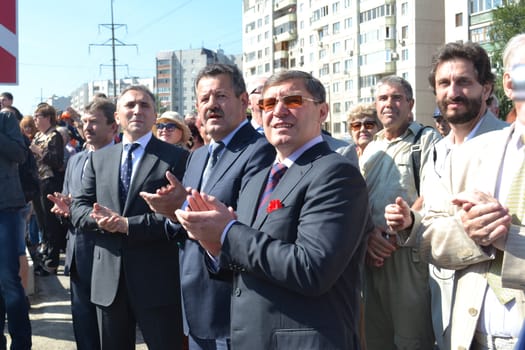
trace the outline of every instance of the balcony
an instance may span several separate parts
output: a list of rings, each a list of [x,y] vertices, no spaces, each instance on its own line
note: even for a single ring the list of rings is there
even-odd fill
[[[289,41],[293,40],[297,38],[297,35],[295,29],[292,29],[287,32],[282,33],[277,35],[274,35],[273,40],[274,38],[274,43]]]
[[[281,1],[276,1],[274,5],[274,11],[277,11],[288,8],[288,7],[297,5],[297,0],[279,0]]]

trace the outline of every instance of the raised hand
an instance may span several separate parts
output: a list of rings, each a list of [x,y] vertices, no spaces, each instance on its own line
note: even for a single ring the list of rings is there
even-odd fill
[[[54,194],[48,194],[46,198],[54,203],[54,204],[50,211],[54,214],[61,216],[66,218],[70,216],[70,207],[72,200],[71,194],[65,195],[59,192],[54,192]]]
[[[128,223],[127,218],[121,216],[116,212],[108,208],[98,204],[99,203],[94,203],[93,210],[90,215],[97,223],[100,228],[108,232],[115,233],[127,233],[128,229]]]
[[[152,210],[157,213],[169,218],[174,221],[176,221],[175,210],[181,208],[182,204],[183,204],[188,191],[184,189],[182,185],[172,173],[168,171],[166,175],[169,184],[158,189],[157,189],[155,193],[141,192],[139,194],[146,202],[150,208]]]

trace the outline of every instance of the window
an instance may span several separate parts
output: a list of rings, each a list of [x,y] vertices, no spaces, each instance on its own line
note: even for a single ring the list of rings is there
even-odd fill
[[[333,104],[333,108],[332,109],[334,113],[340,113],[341,111],[341,103],[339,102],[337,102]]]
[[[344,68],[345,74],[349,74],[349,73],[352,68],[353,63],[353,59],[351,57],[350,59],[346,59],[344,62]]]
[[[341,52],[341,44],[340,42],[336,42],[332,44],[332,52],[333,54],[337,54]]]
[[[329,73],[329,65],[327,64],[323,64],[323,66],[319,71],[319,75],[320,77],[326,75],[330,74]]]
[[[408,26],[403,26],[401,29],[401,39],[405,40],[406,39],[408,38]]]
[[[332,28],[333,26],[332,30],[332,34],[334,34],[334,35],[339,33],[340,31],[340,22],[335,22],[337,23],[333,23]]]
[[[461,13],[457,13],[455,16],[455,26],[457,27],[461,27],[463,24],[463,14]]]
[[[320,51],[319,49],[319,59],[322,59],[326,57],[326,51],[325,49],[321,49]]]
[[[401,5],[401,15],[404,16],[408,15],[408,4],[407,2],[403,2]]]
[[[346,80],[345,83],[345,91],[349,91],[353,90],[353,80]]]
[[[332,4],[332,13],[335,14],[339,12],[339,5],[340,5],[339,1]]]
[[[333,70],[332,68],[333,73],[340,73],[340,68],[341,66],[340,62],[336,62],[334,63],[333,64]]]
[[[408,49],[403,49],[401,52],[401,59],[402,61],[406,61],[410,58],[409,57]]]

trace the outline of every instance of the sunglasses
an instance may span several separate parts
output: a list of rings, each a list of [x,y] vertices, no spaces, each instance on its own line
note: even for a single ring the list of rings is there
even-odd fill
[[[376,123],[372,121],[365,121],[363,122],[354,122],[350,124],[351,128],[353,131],[357,131],[361,130],[362,126],[364,126],[366,130],[372,130],[375,126],[376,128]]]
[[[315,103],[320,103],[317,100],[299,95],[291,95],[289,96],[285,96],[278,99],[276,98],[268,98],[260,99],[258,103],[259,108],[266,112],[271,111],[276,107],[277,102],[281,101],[287,109],[294,109],[298,108],[302,106],[304,101],[311,101]]]
[[[166,129],[166,130],[171,132],[178,128],[177,124],[173,123],[158,123],[157,122],[156,127],[159,130]]]

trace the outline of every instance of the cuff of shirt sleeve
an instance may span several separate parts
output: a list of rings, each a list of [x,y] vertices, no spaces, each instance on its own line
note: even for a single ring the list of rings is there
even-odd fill
[[[223,231],[222,235],[221,236],[221,245],[223,244],[229,230],[233,224],[237,222],[237,220],[231,220],[226,226]]]

